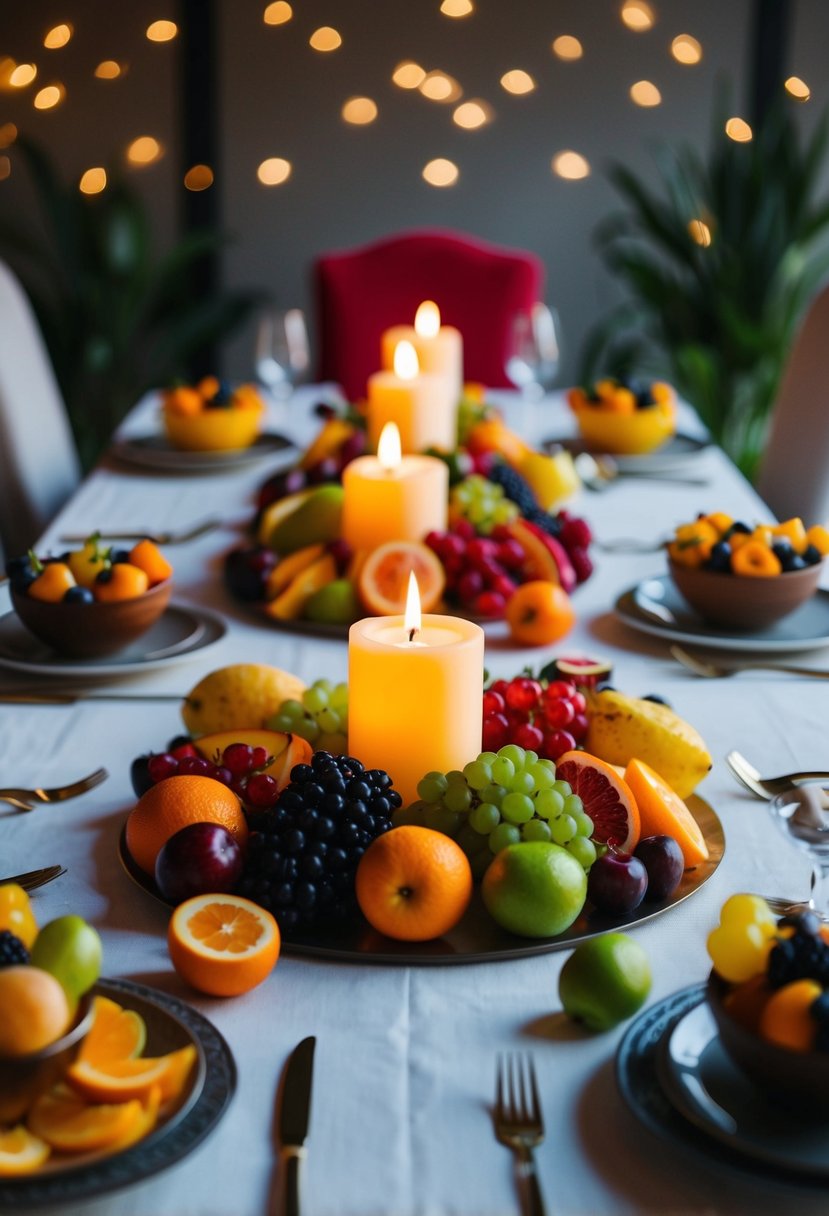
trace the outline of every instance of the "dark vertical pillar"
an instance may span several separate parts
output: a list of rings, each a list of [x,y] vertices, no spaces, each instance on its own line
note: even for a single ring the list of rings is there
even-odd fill
[[[194,164],[208,165],[214,174],[214,182],[208,189],[193,191],[182,188],[181,229],[184,237],[199,229],[219,230],[221,224],[219,176],[218,97],[218,69],[215,0],[179,0],[181,35],[181,95],[181,179]],[[210,251],[194,265],[191,287],[198,298],[210,295],[217,290],[220,280],[219,251]],[[215,348],[204,348],[193,361],[192,375],[196,377],[217,371],[217,356]]]
[[[754,0],[753,24],[751,40],[750,101],[750,122],[755,129],[761,126],[780,93],[786,74],[792,17],[791,0]]]

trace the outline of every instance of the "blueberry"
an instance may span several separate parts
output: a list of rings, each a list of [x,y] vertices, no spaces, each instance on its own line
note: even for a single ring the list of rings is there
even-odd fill
[[[735,533],[744,534],[750,534],[752,530],[742,521],[733,522],[725,534],[726,538]]]
[[[809,544],[804,550],[801,555],[806,565],[812,565],[820,563],[822,556],[818,548],[813,544]]]
[[[110,550],[109,557],[111,564],[127,564],[130,560],[130,553],[128,550],[121,548],[114,548]]]
[[[94,596],[90,588],[77,585],[68,588],[63,597],[63,602],[72,603],[80,603],[89,604],[94,603]]]
[[[207,408],[228,408],[231,406],[233,393],[230,383],[226,378],[219,381],[219,387],[214,395],[206,404]]]
[[[111,568],[107,568],[100,571],[96,576],[95,583],[102,584],[109,583],[113,577],[113,572]]]
[[[730,571],[731,565],[731,550],[729,545],[723,541],[719,541],[712,546],[706,565],[708,569],[720,572],[726,572]]]

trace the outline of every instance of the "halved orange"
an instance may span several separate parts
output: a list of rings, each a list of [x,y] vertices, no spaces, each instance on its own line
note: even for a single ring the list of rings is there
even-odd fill
[[[51,1150],[48,1143],[36,1136],[22,1124],[0,1132],[0,1177],[12,1177],[27,1174],[38,1168],[47,1160]]]
[[[163,1056],[105,1061],[96,1064],[82,1060],[74,1062],[67,1071],[66,1079],[72,1088],[89,1100],[97,1102],[124,1102],[135,1098],[145,1101],[153,1088],[159,1088],[162,1102],[172,1098],[180,1093],[197,1057],[196,1048],[192,1044]]]
[[[574,793],[582,799],[585,812],[594,823],[592,839],[622,852],[632,852],[640,838],[640,816],[635,795],[613,766],[584,751],[571,750],[563,754],[556,762],[556,778],[568,782]]]
[[[642,836],[665,834],[674,837],[682,850],[686,867],[694,866],[708,859],[709,851],[702,831],[686,804],[655,770],[641,760],[635,758],[630,760],[625,770],[625,781],[632,791],[639,809]]]
[[[29,1113],[28,1126],[30,1131],[58,1151],[69,1153],[83,1153],[102,1149],[124,1138],[142,1115],[142,1103],[138,1099],[110,1104],[91,1104],[67,1085],[59,1084],[39,1098]]]
[[[246,992],[264,980],[276,964],[280,951],[281,939],[278,925],[271,913],[249,900],[229,894],[208,894],[190,898],[175,909],[168,928],[168,946],[171,959],[177,972],[194,988],[211,995],[230,996]]]
[[[445,574],[442,564],[434,552],[423,543],[414,541],[391,541],[379,546],[368,554],[360,570],[357,585],[358,594],[367,611],[375,615],[392,615],[404,613],[410,573],[414,572],[418,585],[422,612],[430,612],[439,604],[445,585]]]
[[[97,994],[94,1000],[94,1021],[80,1048],[76,1062],[85,1062],[94,1066],[116,1060],[124,1060],[140,1056],[146,1041],[146,1026],[140,1015],[135,1010],[125,1009],[109,998]]]

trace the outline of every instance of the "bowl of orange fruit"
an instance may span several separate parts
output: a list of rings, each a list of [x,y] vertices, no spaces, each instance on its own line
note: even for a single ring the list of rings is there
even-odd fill
[[[161,405],[164,430],[169,443],[176,449],[193,452],[225,452],[248,448],[255,442],[261,431],[265,409],[263,401],[255,385],[243,384],[234,387],[224,380],[209,375],[193,386],[185,385],[173,387],[163,393]]]
[[[751,630],[765,629],[795,611],[816,592],[823,570],[823,559],[829,551],[829,530],[818,524],[807,529],[799,516],[780,523],[750,526],[723,512],[714,512],[678,526],[667,548],[669,573],[681,595],[704,621],[734,629]]]
[[[668,383],[606,377],[587,388],[575,387],[568,392],[568,403],[575,416],[583,441],[590,450],[617,455],[645,455],[662,446],[676,432],[676,398],[673,388]]]
[[[172,592],[172,567],[154,543],[144,538],[127,551],[103,547],[96,533],[80,548],[56,557],[39,558],[33,554],[11,560],[7,566],[13,608],[27,630],[63,657],[81,659],[104,657],[118,652],[147,632],[167,608]]]

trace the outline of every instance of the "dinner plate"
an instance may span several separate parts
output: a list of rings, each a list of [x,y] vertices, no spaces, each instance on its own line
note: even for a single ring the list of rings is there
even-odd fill
[[[282,947],[285,953],[308,957],[320,957],[341,962],[418,965],[451,965],[512,960],[570,948],[578,942],[597,936],[611,929],[635,927],[669,911],[697,892],[720,865],[725,846],[722,824],[709,804],[697,796],[692,796],[687,803],[700,826],[709,849],[709,861],[685,872],[677,890],[671,898],[656,904],[643,904],[628,918],[615,918],[592,911],[583,911],[571,927],[555,938],[524,938],[511,934],[499,926],[487,912],[476,890],[469,908],[460,923],[442,939],[421,943],[405,943],[392,940],[377,933],[360,917],[341,930],[299,935],[283,934]],[[123,830],[119,842],[119,858],[127,873],[143,890],[165,903],[153,880],[138,867],[130,855]]]
[[[626,455],[604,452],[590,447],[578,436],[574,436],[546,439],[541,445],[546,451],[561,447],[576,455],[583,451],[595,455],[609,455],[621,473],[638,474],[660,474],[675,471],[683,467],[709,446],[709,441],[678,431],[672,438],[654,452],[637,455]]]
[[[231,472],[282,453],[293,459],[297,448],[287,437],[277,433],[264,432],[247,448],[213,452],[180,450],[173,447],[162,433],[155,432],[133,436],[128,436],[114,442],[110,449],[110,455],[123,462],[156,471],[175,473],[212,473]]]
[[[0,666],[25,673],[53,676],[87,677],[122,675],[147,671],[201,654],[222,639],[228,627],[218,614],[200,607],[171,603],[150,630],[117,654],[95,659],[73,659],[60,656],[26,630],[15,612],[10,612],[0,617]]]
[[[684,1116],[662,1085],[660,1064],[666,1041],[680,1022],[704,1001],[706,984],[700,983],[683,989],[646,1008],[627,1028],[617,1048],[615,1067],[617,1085],[627,1106],[643,1125],[657,1136],[703,1157],[708,1165],[715,1164],[726,1170],[747,1172],[767,1185],[772,1183],[803,1184],[810,1187],[825,1186],[825,1174],[806,1171],[788,1161],[784,1164],[744,1152],[725,1138],[715,1137]]]
[[[705,624],[684,601],[668,574],[660,574],[643,580],[622,594],[614,605],[615,612],[625,623],[638,630],[666,639],[714,649],[745,652],[779,653],[818,649],[829,645],[829,591],[819,590],[807,601],[787,617],[766,629],[755,632],[732,630],[719,626]]]
[[[187,1155],[213,1130],[228,1106],[236,1087],[236,1067],[229,1046],[210,1022],[190,1006],[160,991],[124,979],[101,979],[94,990],[141,1014],[147,1026],[146,1055],[158,1055],[192,1044],[197,1048],[197,1063],[189,1089],[177,1108],[169,1113],[147,1137],[121,1152],[110,1154],[90,1154],[78,1159],[64,1158],[50,1160],[38,1172],[14,1179],[0,1178],[0,1210],[18,1213],[31,1208],[88,1200],[142,1180],[173,1165]]]

